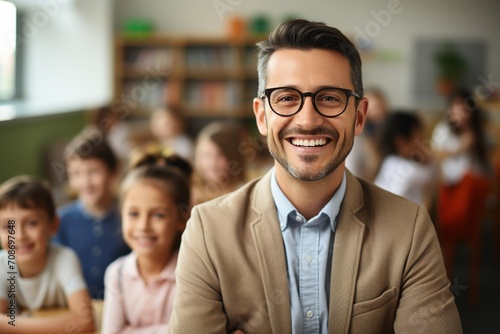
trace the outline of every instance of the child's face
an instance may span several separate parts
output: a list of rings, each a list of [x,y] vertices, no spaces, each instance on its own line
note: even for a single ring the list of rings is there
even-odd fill
[[[137,182],[129,188],[124,197],[122,205],[122,224],[124,240],[139,257],[144,256],[151,257],[163,262],[171,253],[178,233],[184,230],[185,226],[185,222],[178,207],[168,194],[159,187],[152,184],[153,181],[141,181]]]
[[[204,180],[208,182],[220,182],[224,177],[228,177],[229,167],[229,161],[217,145],[208,139],[204,138],[197,143],[195,154],[195,167],[197,171]]]
[[[467,122],[468,117],[470,117],[470,112],[468,111],[466,106],[464,102],[460,100],[456,100],[450,107],[448,110],[448,112],[447,116],[451,123],[458,127],[460,127]]]
[[[1,244],[3,249],[12,249],[9,245],[9,239],[15,246],[15,257],[16,261],[19,266],[33,266],[44,262],[51,236],[57,231],[58,225],[58,218],[50,219],[46,211],[41,209],[27,209],[21,208],[15,205],[10,205],[0,209],[0,236]],[[14,235],[10,231],[12,225],[14,226]],[[9,224],[9,221],[14,221],[15,224]]]
[[[67,167],[69,184],[72,189],[77,192],[79,198],[87,207],[95,207],[104,201],[106,202],[112,195],[112,190],[114,178],[114,174],[103,161],[95,158],[83,159],[75,157],[68,161]]]
[[[151,131],[154,137],[160,141],[167,140],[171,139],[183,132],[182,124],[179,120],[168,111],[157,111],[152,114],[150,122]]]

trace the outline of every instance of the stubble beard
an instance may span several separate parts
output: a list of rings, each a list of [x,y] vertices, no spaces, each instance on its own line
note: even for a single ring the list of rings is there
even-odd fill
[[[267,140],[269,151],[272,157],[291,175],[296,179],[300,181],[317,181],[323,179],[337,169],[344,161],[352,149],[354,141],[354,123],[350,132],[344,133],[343,142],[340,141],[338,132],[335,131],[335,137],[337,144],[342,146],[338,154],[334,155],[332,159],[328,161],[325,167],[318,171],[314,171],[308,168],[308,166],[318,160],[320,156],[314,155],[303,155],[299,156],[300,160],[307,166],[304,168],[297,168],[290,163],[284,153],[280,151],[275,143],[269,135]],[[280,141],[282,141],[283,135],[281,131],[278,137]]]

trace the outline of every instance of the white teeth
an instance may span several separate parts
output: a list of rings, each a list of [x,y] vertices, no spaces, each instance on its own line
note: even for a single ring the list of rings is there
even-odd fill
[[[306,140],[300,139],[292,139],[292,144],[296,146],[312,147],[317,146],[322,146],[326,144],[326,139],[315,139],[317,140],[311,139],[312,140],[304,139]]]
[[[135,237],[139,240],[151,240],[154,238],[152,237],[148,237],[142,236],[144,237]]]

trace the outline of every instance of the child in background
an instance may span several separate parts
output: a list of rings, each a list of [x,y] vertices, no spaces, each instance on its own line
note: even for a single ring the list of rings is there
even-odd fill
[[[0,186],[0,237],[3,250],[0,250],[0,314],[2,313],[0,324],[0,333],[36,333],[63,332],[70,327],[79,332],[90,332],[94,330],[94,323],[90,298],[81,271],[80,264],[77,257],[71,249],[51,244],[49,239],[57,231],[59,221],[56,215],[55,206],[50,190],[42,181],[26,176],[18,176],[7,181]],[[40,318],[29,318],[19,316],[22,310],[32,312],[44,308],[69,308],[69,311],[55,316]]]
[[[128,163],[129,153],[133,148],[134,145],[132,141],[132,127],[129,123],[122,120],[123,116],[120,110],[112,105],[107,105],[95,109],[90,112],[90,123],[102,132],[106,140],[113,151],[122,163]]]
[[[355,137],[354,143],[351,151],[347,157],[345,163],[347,168],[356,176],[360,177],[369,181],[373,181],[380,166],[382,159],[379,154],[377,143],[381,128],[384,121],[389,112],[389,102],[384,92],[378,86],[365,89],[364,95],[368,100],[368,109],[364,129],[360,136]]]
[[[430,209],[433,202],[434,186],[437,179],[437,168],[431,157],[432,152],[424,147],[423,129],[423,124],[417,115],[413,112],[408,112],[396,111],[388,115],[382,125],[378,144],[382,162],[374,183],[379,186],[394,193],[407,198],[425,206]]]
[[[117,258],[130,252],[121,235],[121,221],[114,191],[114,185],[118,172],[118,165],[116,157],[100,132],[95,128],[87,128],[78,135],[70,142],[65,151],[65,157],[70,188],[78,194],[77,200],[60,208],[58,212],[61,222],[60,228],[54,240],[55,242],[73,249],[77,254],[80,260],[87,285],[93,299],[102,299],[104,295],[104,273],[108,265]]]
[[[150,126],[152,135],[163,149],[167,149],[171,152],[182,157],[192,162],[194,147],[192,140],[185,132],[185,121],[174,106],[166,106],[168,107],[159,108],[153,111],[150,118]]]
[[[105,277],[106,291],[104,302],[102,333],[166,333],[175,295],[175,271],[179,246],[189,213],[191,164],[181,157],[173,155],[167,157],[159,154],[146,154],[136,160],[122,184],[121,197],[121,206],[123,233],[125,240],[132,250],[130,254],[120,258],[111,264],[106,271]]]
[[[235,190],[245,182],[246,178],[246,167],[244,158],[238,149],[241,142],[240,136],[240,132],[236,126],[229,123],[221,122],[212,122],[207,125],[201,130],[196,139],[194,167],[195,171],[193,183],[193,194],[192,196],[193,204],[198,204],[230,192]]]

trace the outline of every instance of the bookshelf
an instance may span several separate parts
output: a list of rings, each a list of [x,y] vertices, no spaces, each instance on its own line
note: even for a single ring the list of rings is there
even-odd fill
[[[128,37],[121,35],[115,38],[114,103],[120,105],[133,116],[147,117],[152,110],[163,105],[176,104],[187,119],[209,118],[247,119],[253,118],[252,99],[257,95],[257,80],[255,46],[259,38],[246,38],[236,39],[227,37],[190,37],[159,35],[152,35],[145,37]]]

